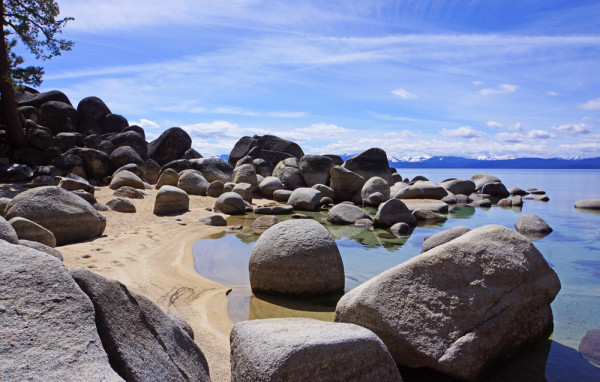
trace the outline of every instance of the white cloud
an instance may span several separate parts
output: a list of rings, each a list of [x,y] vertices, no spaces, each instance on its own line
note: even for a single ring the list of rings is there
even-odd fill
[[[483,95],[500,94],[508,94],[513,93],[518,89],[518,85],[508,84],[502,84],[495,88],[485,88],[479,91],[479,93]]]
[[[130,122],[130,125],[137,125],[143,128],[144,129],[153,129],[160,128],[160,126],[155,122],[147,119],[143,119],[143,118],[138,122]]]
[[[527,137],[531,139],[550,139],[555,137],[555,135],[543,130],[532,130],[527,133]]]
[[[546,95],[551,96],[559,96],[560,94],[558,92],[554,91],[550,91],[546,92]]]
[[[400,89],[392,90],[391,92],[393,95],[399,97],[403,99],[414,99],[418,98],[418,96],[414,94],[409,92],[406,90],[402,88],[398,88]]]
[[[593,130],[593,126],[585,123],[581,123],[579,124],[565,124],[557,126],[552,126],[552,129],[556,130],[565,134],[573,136],[583,134],[588,134]]]
[[[517,123],[507,125],[494,121],[490,121],[486,122],[487,127],[497,130],[522,131],[523,129],[521,123],[517,122]]]
[[[484,82],[480,81],[472,81],[472,84],[478,86],[480,86],[484,84]]]
[[[484,134],[482,132],[477,130],[470,126],[462,126],[456,129],[442,129],[439,133],[444,136],[448,137],[469,138],[473,138],[480,137]]]
[[[502,141],[512,143],[518,143],[523,142],[526,138],[523,134],[519,133],[510,133],[502,132],[504,133],[499,133],[495,135],[496,138]]]
[[[599,98],[591,100],[579,105],[578,106],[579,109],[588,110],[600,110],[600,96]]]
[[[486,125],[491,128],[494,129],[498,130],[502,130],[504,127],[504,125],[498,122],[493,121],[489,121],[485,123],[487,124]]]

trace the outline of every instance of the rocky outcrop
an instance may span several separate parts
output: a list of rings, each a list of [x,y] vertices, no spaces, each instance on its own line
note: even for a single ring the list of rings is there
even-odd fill
[[[129,291],[123,284],[83,269],[72,270],[72,276],[83,291],[87,294],[94,306],[98,332],[113,367],[126,381],[210,381],[208,366],[203,353],[180,325],[148,299]]]
[[[550,305],[560,288],[559,280],[542,255],[527,238],[505,227],[489,225],[471,231],[447,243],[434,248],[369,280],[343,296],[336,308],[336,321],[354,323],[370,329],[381,338],[398,364],[416,368],[428,367],[460,379],[474,380],[483,373],[515,356],[523,349],[547,338],[552,333],[553,321]]]
[[[118,381],[122,380],[112,369],[97,331],[94,316],[94,307],[89,299],[74,282],[65,266],[58,260],[49,255],[27,247],[14,245],[0,240],[0,321],[2,332],[0,339],[0,348],[2,352],[0,359],[0,374],[3,380],[10,381],[34,380],[39,381]]]
[[[372,148],[358,155],[348,159],[343,165],[344,168],[361,176],[365,179],[368,179],[375,176],[382,178],[389,184],[391,180],[391,174],[388,160],[386,152],[379,148]]]
[[[236,324],[230,333],[232,382],[251,381],[313,381],[317,382],[342,381],[402,381],[399,371],[382,341],[370,331],[357,325],[334,323],[302,318],[282,318],[245,321]]]
[[[257,293],[299,295],[321,295],[331,293],[343,293],[345,283],[343,263],[337,246],[333,238],[321,224],[313,220],[298,220],[292,219],[278,224],[268,229],[261,235],[253,248],[249,263],[250,282],[253,292]]]
[[[149,143],[148,148],[148,157],[154,160],[161,165],[163,165],[171,161],[182,158],[187,150],[191,148],[192,141],[189,135],[182,129],[178,127],[173,127],[165,131],[155,140]]]
[[[106,219],[95,210],[88,202],[76,195],[59,187],[47,186],[26,191],[16,196],[7,207],[6,216],[9,220],[15,217],[23,217],[38,224],[52,232],[56,240],[56,245],[61,245],[88,239],[102,235],[106,225]]]

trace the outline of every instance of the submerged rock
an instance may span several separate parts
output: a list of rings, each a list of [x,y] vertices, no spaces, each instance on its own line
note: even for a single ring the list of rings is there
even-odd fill
[[[372,218],[366,211],[359,207],[354,205],[346,204],[338,204],[333,207],[328,211],[327,218],[328,221],[333,224],[353,224],[357,221],[362,219],[366,219],[370,220],[372,225]]]
[[[380,205],[374,219],[374,222],[376,226],[387,228],[402,221],[410,226],[415,226],[417,222],[416,218],[411,213],[405,204],[398,199],[393,198]]]
[[[230,334],[232,382],[249,381],[311,381],[318,382],[341,381],[362,381],[401,382],[402,378],[391,356],[380,339],[369,330],[356,325],[326,322],[303,318],[275,318],[240,322],[235,325]]]
[[[600,209],[600,198],[595,198],[597,199],[585,199],[577,201],[574,206],[575,208],[590,209]]]
[[[525,234],[548,234],[553,231],[551,227],[542,219],[538,216],[534,214],[524,214],[519,217],[515,223],[515,227],[518,232]]]
[[[579,344],[578,349],[581,355],[587,360],[598,367],[600,367],[600,332],[599,328],[594,330],[589,330],[581,340]]]
[[[260,292],[269,294],[308,295],[321,295],[331,293],[343,293],[345,283],[344,268],[339,251],[334,239],[320,223],[309,219],[292,219],[275,225],[267,230],[261,235],[253,248],[249,263],[250,283],[254,293]]]
[[[227,226],[227,222],[225,218],[222,216],[217,214],[213,214],[199,220],[199,221],[204,223],[205,225],[216,226]]]
[[[547,338],[552,333],[553,319],[550,304],[560,289],[560,283],[557,276],[531,241],[514,231],[502,226],[488,225],[471,231],[447,243],[434,248],[369,280],[344,295],[336,306],[336,321],[354,323],[370,329],[381,338],[398,364],[415,368],[428,367],[460,379],[474,380],[490,368],[503,363],[531,345]]]

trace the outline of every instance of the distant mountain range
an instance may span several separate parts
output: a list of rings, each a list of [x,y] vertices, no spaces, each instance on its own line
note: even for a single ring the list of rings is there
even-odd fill
[[[452,156],[409,156],[403,157],[389,156],[388,160],[391,167],[402,168],[487,168],[510,169],[600,169],[600,157],[590,158],[574,158],[570,159],[560,158],[489,158],[485,157],[475,158],[468,158]],[[345,154],[340,156],[344,161],[356,154]],[[223,160],[227,161],[229,155],[218,155]]]

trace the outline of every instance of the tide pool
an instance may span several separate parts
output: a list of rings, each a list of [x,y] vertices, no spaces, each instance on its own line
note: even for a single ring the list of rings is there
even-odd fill
[[[486,173],[499,177],[507,187],[534,188],[545,190],[551,201],[545,202],[526,200],[522,208],[502,208],[494,206],[488,209],[460,206],[449,211],[447,222],[417,227],[410,236],[396,237],[385,230],[365,230],[349,226],[334,226],[326,222],[326,211],[304,213],[324,224],[336,240],[344,263],[346,277],[345,290],[349,290],[378,274],[419,254],[424,239],[438,232],[457,226],[466,226],[473,229],[488,224],[497,224],[512,228],[520,215],[526,213],[536,214],[546,221],[555,231],[533,242],[558,275],[563,286],[552,305],[554,316],[554,332],[551,340],[529,355],[524,355],[505,371],[504,378],[527,375],[533,380],[544,378],[551,381],[600,380],[600,370],[582,358],[576,350],[587,330],[600,328],[600,213],[578,210],[573,207],[576,200],[600,197],[600,170],[454,169],[397,169],[403,177],[411,179],[417,175],[422,175],[435,182],[450,178],[468,179],[476,173]],[[250,224],[258,215],[250,214],[228,218],[229,225],[241,224],[245,227],[241,231],[219,234],[196,242],[193,249],[196,271],[203,276],[231,287],[229,312],[233,322],[257,318],[295,316],[308,316],[332,321],[336,302],[327,300],[296,302],[284,299],[251,296],[248,272],[248,261],[253,245],[262,231],[251,229]],[[366,209],[374,216],[375,209]]]

